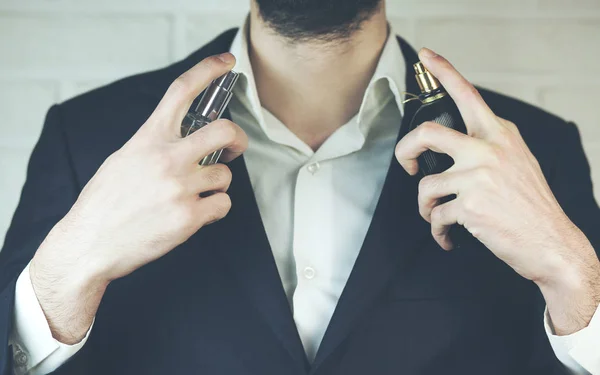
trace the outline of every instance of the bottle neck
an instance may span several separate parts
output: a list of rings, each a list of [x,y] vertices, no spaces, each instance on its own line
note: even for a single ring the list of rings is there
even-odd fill
[[[423,104],[428,104],[441,99],[448,95],[446,91],[443,87],[440,86],[434,90],[428,92],[424,92],[419,95],[419,98]]]

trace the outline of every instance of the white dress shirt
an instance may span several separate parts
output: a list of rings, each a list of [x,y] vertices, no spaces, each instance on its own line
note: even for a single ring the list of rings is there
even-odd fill
[[[406,65],[401,50],[391,30],[374,75],[366,91],[358,114],[332,134],[316,153],[260,104],[248,54],[247,35],[244,26],[236,35],[230,51],[237,57],[236,71],[242,75],[234,91],[234,97],[229,106],[233,120],[248,133],[250,144],[244,156],[260,212],[282,282],[293,312],[294,319],[308,358],[313,360],[359,252],[374,212],[392,156],[402,117],[402,92],[405,88]],[[32,287],[27,267],[17,281],[13,331],[10,340],[15,346],[15,361],[24,363],[16,373],[44,374],[53,370],[72,356],[86,343],[87,336],[78,344],[69,346],[54,340]],[[555,336],[546,313],[546,330],[557,357],[575,374],[600,373],[600,316],[598,310],[588,327],[569,336]]]

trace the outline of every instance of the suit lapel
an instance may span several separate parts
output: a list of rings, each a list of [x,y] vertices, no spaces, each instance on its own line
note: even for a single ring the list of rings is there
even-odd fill
[[[211,231],[219,236],[214,242],[216,250],[225,260],[225,264],[231,271],[232,277],[238,279],[239,285],[267,326],[271,328],[275,339],[279,340],[289,353],[295,365],[296,372],[291,369],[289,373],[306,373],[309,366],[277,268],[259,212],[243,157],[239,157],[229,164],[234,179],[228,192],[232,201],[232,209],[224,219],[212,225]],[[164,75],[150,86],[140,88],[154,97],[160,97],[175,78],[206,57],[228,51],[238,29],[232,29],[223,33],[211,42],[182,61],[171,66]],[[226,111],[223,117],[231,120],[230,113]],[[193,241],[200,234],[196,234],[188,242]]]
[[[402,170],[398,163],[393,159],[374,216],[357,260],[317,353],[312,369],[316,370],[349,334],[353,325],[373,304],[393,275],[409,265],[419,246],[429,233],[429,225],[419,217],[417,205],[417,182]],[[289,353],[296,366],[290,373],[307,373],[309,366],[277,269],[260,215],[243,156],[229,164],[234,177],[229,191],[232,201],[232,208],[226,218],[215,224],[215,231],[221,234],[217,248],[256,310]],[[172,66],[164,76],[150,87],[141,88],[153,96],[161,96],[173,79],[205,57],[227,51],[235,34],[235,30],[229,30],[200,50],[183,61]],[[399,137],[403,136],[418,106],[414,101],[405,105]],[[416,52],[403,40],[398,37],[408,68],[418,60]],[[411,70],[407,68],[406,85],[409,92],[417,93],[418,89]]]
[[[318,351],[312,367],[314,372],[347,336],[361,315],[365,314],[379,296],[393,275],[409,265],[419,246],[429,236],[429,225],[418,215],[417,196],[417,180],[406,173],[396,161],[392,160],[372,221],[355,264]],[[419,60],[415,51],[403,40],[398,37],[407,65],[406,87],[408,91],[414,93],[419,92],[410,66]],[[398,139],[402,137],[406,132],[418,105],[415,101],[405,104],[404,114]]]
[[[293,319],[293,315],[280,278],[273,255],[260,215],[243,156],[228,164],[234,177],[228,192],[232,201],[232,208],[226,218],[219,223],[224,240],[224,245],[221,253],[226,259],[228,265],[258,312],[287,350],[302,373],[306,373],[309,367],[302,344]],[[228,113],[223,117],[229,117]]]

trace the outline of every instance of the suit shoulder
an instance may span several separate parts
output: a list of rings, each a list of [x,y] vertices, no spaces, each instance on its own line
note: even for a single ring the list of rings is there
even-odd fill
[[[79,153],[97,149],[98,153],[103,156],[107,156],[122,146],[146,121],[156,107],[168,85],[164,83],[180,62],[165,68],[124,78],[72,98],[58,105],[58,109],[60,124],[68,141],[72,146],[73,151]]]
[[[541,108],[518,99],[508,96],[486,89],[477,87],[483,98],[495,114],[500,117],[515,123],[521,133],[524,133],[524,137],[530,133],[534,134],[540,132],[547,134],[557,134],[567,131],[575,126],[564,119]]]
[[[485,89],[479,89],[482,96],[496,115],[512,122],[517,126],[522,137],[529,148],[538,161],[547,179],[551,180],[554,175],[558,155],[565,152],[570,153],[577,152],[581,147],[579,133],[576,125],[540,108],[522,101]]]
[[[218,36],[206,45],[183,60],[160,69],[127,77],[77,96],[58,105],[56,111],[58,120],[74,164],[82,182],[87,181],[107,157],[125,144],[146,121],[152,113],[173,80],[205,57],[228,51],[236,29],[231,29]]]
[[[170,83],[178,76],[206,57],[215,54],[227,51],[235,34],[238,29],[230,29],[219,35],[210,42],[184,59],[163,68],[126,77],[79,95],[64,102],[60,106],[63,113],[71,114],[107,112],[119,113],[119,109],[135,107],[139,105],[140,101],[157,104],[159,99],[163,96]]]
[[[176,63],[171,66],[152,71],[129,76],[93,89],[69,99],[60,104],[62,111],[69,112],[83,112],[87,113],[97,110],[103,110],[129,104],[123,100],[136,100],[140,96],[144,96],[148,94],[146,87],[153,86],[172,70]]]

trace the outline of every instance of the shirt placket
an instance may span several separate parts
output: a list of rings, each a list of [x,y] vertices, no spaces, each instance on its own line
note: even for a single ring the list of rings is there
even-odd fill
[[[332,240],[334,215],[332,191],[330,184],[332,162],[324,160],[317,160],[312,158],[298,170],[294,199],[294,219],[293,250],[296,268],[297,284],[293,297],[294,317],[301,338],[308,356],[312,358],[316,352],[321,339],[321,335],[329,321],[329,313],[335,306],[335,301],[325,293],[329,284],[330,252],[333,246]]]

